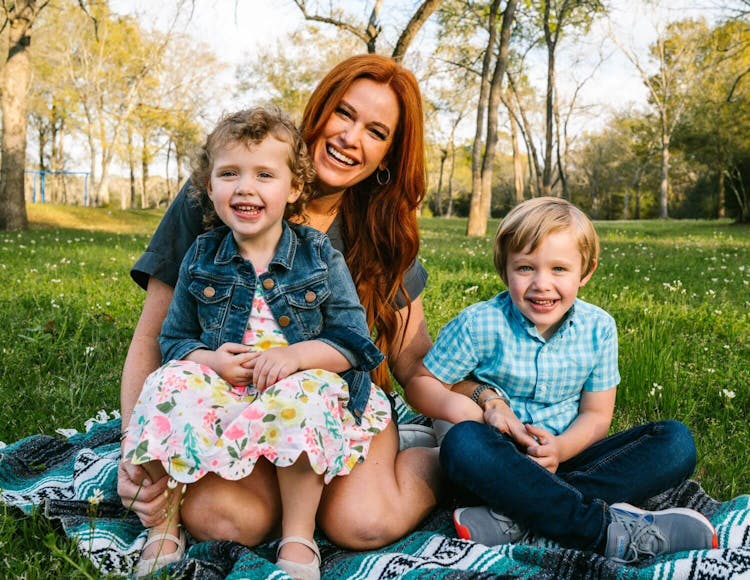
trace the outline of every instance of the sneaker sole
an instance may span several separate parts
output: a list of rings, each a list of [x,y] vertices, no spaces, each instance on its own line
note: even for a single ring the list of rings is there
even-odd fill
[[[471,540],[471,534],[468,527],[462,525],[459,520],[460,514],[467,508],[459,508],[454,511],[453,516],[453,523],[459,538],[466,540]]]
[[[707,525],[712,531],[712,549],[718,549],[718,535],[716,530],[710,520],[698,512],[694,510],[686,508],[670,508],[663,510],[654,510],[650,511],[641,509],[627,503],[622,502],[609,505],[611,508],[620,509],[633,512],[640,514],[663,514],[676,513],[688,516]]]

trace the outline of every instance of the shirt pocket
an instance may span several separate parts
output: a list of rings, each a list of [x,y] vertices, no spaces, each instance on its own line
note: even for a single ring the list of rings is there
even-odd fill
[[[285,297],[288,304],[301,326],[305,338],[309,339],[319,335],[322,329],[323,323],[323,319],[322,306],[331,295],[331,290],[327,283],[321,281],[316,283],[311,283],[299,288],[286,292]]]
[[[204,331],[208,331],[220,329],[224,322],[231,299],[233,288],[233,284],[221,284],[203,279],[194,279],[189,286],[189,291],[196,301],[199,319],[201,327]]]
[[[587,380],[593,369],[595,361],[593,353],[583,352],[571,353],[556,360],[550,372],[551,376],[546,393],[538,398],[546,402],[557,403],[579,396]]]

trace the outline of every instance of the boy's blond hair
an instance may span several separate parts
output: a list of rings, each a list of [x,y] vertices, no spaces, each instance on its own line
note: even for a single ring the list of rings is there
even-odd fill
[[[503,280],[507,285],[506,268],[510,252],[533,251],[549,234],[571,228],[576,237],[582,261],[582,280],[595,269],[599,255],[599,243],[598,236],[591,221],[582,211],[566,200],[554,197],[540,197],[524,201],[512,209],[501,222],[496,233],[494,247],[494,265]]]
[[[218,150],[230,144],[236,143],[249,147],[260,144],[266,137],[270,136],[289,145],[288,165],[292,173],[292,185],[302,191],[296,202],[287,204],[284,218],[301,214],[312,193],[312,187],[316,174],[306,144],[297,128],[288,116],[275,106],[249,108],[225,115],[221,118],[193,159],[191,181],[191,195],[201,201],[204,206],[204,226],[209,228],[216,224],[218,220],[212,205],[207,199],[206,192],[213,166],[213,158]]]

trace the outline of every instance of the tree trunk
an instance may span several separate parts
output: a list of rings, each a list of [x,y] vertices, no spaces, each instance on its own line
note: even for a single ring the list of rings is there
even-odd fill
[[[477,108],[477,117],[475,129],[475,134],[472,147],[472,191],[470,201],[469,217],[467,225],[467,235],[482,235],[474,232],[482,229],[475,225],[481,221],[481,201],[482,179],[481,171],[484,137],[485,115],[487,111],[490,84],[489,75],[493,57],[496,34],[496,22],[501,0],[493,0],[490,8],[489,19],[489,34],[488,43],[483,58],[482,70],[480,84],[480,91]]]
[[[448,184],[448,202],[447,209],[445,217],[451,218],[453,214],[453,184],[455,169],[455,165],[456,149],[455,144],[453,140],[451,140],[451,161],[449,177]]]
[[[435,197],[435,217],[441,217],[443,213],[442,210],[442,188],[444,171],[448,153],[448,149],[441,149],[440,163],[440,167],[437,187]]]
[[[668,216],[668,202],[669,180],[670,142],[669,136],[663,132],[661,142],[661,174],[659,198],[659,217],[665,220]]]
[[[5,7],[6,25],[8,29],[8,47],[7,56],[2,72],[2,82],[0,102],[0,108],[2,112],[2,135],[0,173],[0,230],[20,230],[29,228],[25,204],[25,178],[24,174],[26,158],[27,128],[27,92],[30,80],[31,69],[29,49],[31,41],[31,27],[39,11],[44,8],[46,2],[38,5],[34,0],[18,0]]]
[[[499,108],[502,94],[502,84],[507,68],[512,23],[514,19],[517,0],[508,0],[504,14],[501,30],[499,51],[491,84],[488,108],[488,119],[486,144],[482,168],[482,188],[481,221],[477,231],[481,231],[480,235],[485,235],[487,230],[487,222],[491,213],[492,185],[493,168],[497,141]]]
[[[142,147],[141,165],[142,169],[142,188],[141,209],[148,207],[148,189],[149,167],[151,156],[146,136],[144,134],[144,139]]]
[[[520,100],[512,75],[508,74],[508,79],[509,85],[515,97],[522,123],[519,124],[526,147],[529,160],[529,169],[531,197],[538,197],[542,191],[542,172],[536,147],[533,138],[531,124]]]
[[[523,167],[518,140],[518,124],[513,113],[510,116],[511,140],[513,163],[514,187],[516,205],[524,200],[524,192],[525,186],[524,182]]]
[[[720,219],[726,217],[725,196],[726,198],[726,187],[725,174],[724,163],[721,163],[720,166],[718,178],[718,208],[717,217]]]
[[[553,35],[551,30],[550,19],[550,0],[545,0],[544,5],[544,32],[548,58],[545,106],[545,140],[544,163],[542,178],[542,194],[547,196],[551,195],[553,134],[553,105],[555,82],[555,72],[557,32]]]
[[[127,129],[127,150],[129,173],[130,196],[129,205],[130,209],[136,207],[137,194],[135,168],[135,162],[132,126],[128,122]]]

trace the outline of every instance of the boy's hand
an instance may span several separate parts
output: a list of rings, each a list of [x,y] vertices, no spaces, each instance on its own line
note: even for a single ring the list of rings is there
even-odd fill
[[[560,463],[560,449],[555,435],[544,429],[533,425],[527,424],[525,427],[527,432],[536,439],[535,443],[527,447],[527,455],[532,459],[552,473],[555,473]]]
[[[494,427],[503,433],[509,436],[522,448],[526,449],[531,445],[536,445],[537,441],[527,432],[525,427],[515,415],[510,407],[503,401],[497,399],[486,402],[483,417],[485,423]]]

